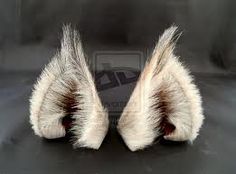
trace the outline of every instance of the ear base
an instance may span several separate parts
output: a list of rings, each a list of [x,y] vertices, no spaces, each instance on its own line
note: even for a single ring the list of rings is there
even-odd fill
[[[63,36],[61,50],[45,68],[34,87],[34,88],[30,102],[30,121],[35,134],[41,137],[50,138],[57,138],[65,136],[66,130],[70,130],[74,134],[73,141],[75,147],[85,147],[97,149],[99,148],[107,132],[109,123],[106,109],[104,109],[97,93],[93,79],[86,62],[79,37],[76,31],[72,31],[68,25],[63,30]],[[65,116],[70,119],[65,120]]]
[[[203,121],[204,115],[203,117],[201,102],[201,98],[199,91],[194,83],[192,78],[189,74],[188,70],[179,62],[177,57],[173,53],[175,42],[178,37],[176,34],[177,27],[171,27],[166,30],[160,38],[154,51],[150,59],[147,60],[147,63],[133,92],[122,114],[118,123],[118,130],[129,148],[133,151],[144,148],[152,144],[156,137],[163,135],[165,139],[176,141],[184,141],[188,140],[193,141],[197,136]]]

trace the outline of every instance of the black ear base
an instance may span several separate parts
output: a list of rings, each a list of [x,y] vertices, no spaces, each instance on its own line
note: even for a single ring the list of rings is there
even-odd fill
[[[35,134],[41,137],[50,139],[64,137],[68,131],[74,134],[73,141],[75,147],[85,147],[97,149],[99,148],[107,132],[109,123],[106,109],[104,109],[98,96],[93,79],[86,61],[84,55],[79,37],[76,31],[74,31],[67,25],[63,30],[63,37],[60,52],[56,54],[49,64],[45,68],[38,79],[38,80],[34,87],[30,101],[30,121]]]
[[[157,137],[162,135],[165,139],[173,141],[193,141],[197,136],[202,125],[204,117],[202,110],[202,103],[200,94],[198,89],[194,83],[192,77],[187,70],[173,53],[175,47],[175,43],[179,36],[176,33],[178,27],[171,27],[166,30],[160,38],[151,56],[147,61],[146,65],[128,102],[118,122],[118,130],[131,151],[142,149],[152,144]]]

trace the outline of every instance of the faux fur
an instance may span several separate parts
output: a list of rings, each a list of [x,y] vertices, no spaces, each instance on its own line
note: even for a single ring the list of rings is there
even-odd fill
[[[35,134],[41,137],[50,138],[48,139],[63,137],[66,133],[65,126],[62,125],[63,118],[70,116],[73,121],[71,130],[74,135],[74,147],[86,147],[95,149],[99,148],[107,132],[109,123],[107,111],[103,107],[97,93],[95,85],[84,56],[80,40],[76,31],[72,31],[68,26],[63,28],[63,37],[60,51],[45,68],[36,83],[30,101],[30,121]]]
[[[146,65],[134,90],[127,105],[124,110],[118,123],[118,130],[131,151],[134,151],[145,148],[146,146],[151,145],[158,136],[163,135],[165,139],[175,141],[187,141],[185,140],[193,141],[197,136],[204,119],[202,108],[202,103],[200,94],[189,72],[180,62],[173,52],[175,46],[175,42],[179,35],[176,35],[177,27],[171,27],[166,30],[160,38],[152,55],[147,61]]]

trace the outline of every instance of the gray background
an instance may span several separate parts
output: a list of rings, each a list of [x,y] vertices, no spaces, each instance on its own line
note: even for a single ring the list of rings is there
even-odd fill
[[[108,0],[0,0],[0,174],[55,173],[146,173],[176,173],[181,174],[185,173],[208,174],[227,173],[231,174],[236,172],[235,162],[236,146],[235,130],[236,126],[235,109],[236,101],[236,0],[230,0]],[[32,86],[41,70],[60,47],[61,27],[65,23],[70,23],[79,30],[87,57],[91,60],[97,52],[124,52],[124,57],[131,58],[125,52],[134,51],[141,52],[144,60],[149,55],[161,33],[172,24],[178,25],[183,34],[178,43],[176,54],[181,56],[181,60],[191,69],[202,94],[205,117],[205,123],[198,138],[193,144],[168,142],[161,140],[151,147],[142,151],[133,153],[128,150],[114,128],[119,113],[110,113],[111,128],[101,147],[98,151],[80,149],[74,150],[66,138],[52,141],[40,139],[34,135],[28,122],[29,111],[29,104],[28,99],[31,92]],[[125,84],[100,92],[103,102],[113,102],[114,98],[121,97],[126,103],[135,83]],[[111,55],[111,60],[116,57]],[[124,66],[125,60],[120,66]]]

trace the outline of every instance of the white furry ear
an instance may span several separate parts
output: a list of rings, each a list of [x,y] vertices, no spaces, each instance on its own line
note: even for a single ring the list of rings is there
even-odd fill
[[[163,135],[165,139],[175,141],[184,141],[188,140],[193,141],[197,136],[200,128],[203,122],[204,117],[202,112],[201,97],[197,88],[193,82],[193,80],[188,71],[179,61],[177,57],[173,53],[175,45],[177,27],[171,27],[165,31],[159,40],[150,59],[149,59],[131,96],[130,99],[125,108],[118,123],[118,130],[123,138],[129,149],[133,151],[144,148],[147,146],[152,144],[156,137]]]
[[[63,31],[63,38],[60,51],[45,68],[35,85],[30,102],[30,121],[35,134],[39,136],[51,139],[65,136],[67,129],[70,129],[74,135],[74,147],[86,147],[95,149],[99,148],[107,132],[109,123],[107,111],[103,107],[97,93],[93,79],[86,62],[78,35],[75,31],[71,31],[70,27],[66,26]]]

